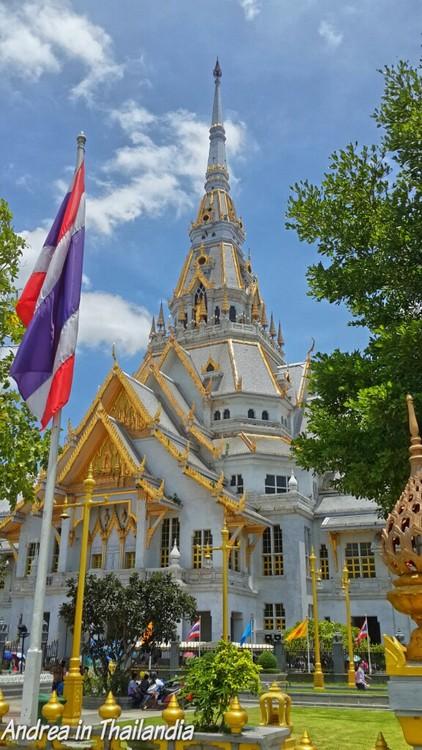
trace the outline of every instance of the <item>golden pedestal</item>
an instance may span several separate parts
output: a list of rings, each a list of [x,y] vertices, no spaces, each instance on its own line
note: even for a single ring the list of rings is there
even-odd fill
[[[77,725],[81,717],[83,696],[83,677],[80,672],[80,658],[70,658],[70,668],[64,679],[64,695],[66,702],[64,706],[63,719],[63,723],[73,726]]]

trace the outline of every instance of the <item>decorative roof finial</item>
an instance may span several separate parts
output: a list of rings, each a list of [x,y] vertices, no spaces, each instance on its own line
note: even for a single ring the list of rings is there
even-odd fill
[[[276,331],[274,321],[273,314],[271,311],[270,321],[269,334],[272,339],[275,339],[276,333]]]
[[[155,338],[156,333],[155,316],[153,316],[151,326],[149,337],[151,340],[154,336]]]
[[[422,470],[422,443],[419,431],[419,427],[416,416],[414,407],[413,398],[410,394],[406,396],[407,403],[410,435],[411,437],[409,451],[411,468],[410,475],[413,476]]]
[[[281,324],[279,321],[278,329],[277,342],[280,349],[283,347],[284,341],[282,334]]]
[[[117,364],[116,346],[115,342],[113,342],[112,345],[112,349],[111,354],[112,352],[112,358],[115,364]]]
[[[213,72],[214,79],[217,79],[222,77],[222,72],[221,67],[219,63],[218,57],[217,57],[215,66]]]
[[[161,300],[160,304],[159,317],[158,315],[157,324],[158,330],[163,333],[167,332],[166,331],[165,320],[164,318],[163,305]]]

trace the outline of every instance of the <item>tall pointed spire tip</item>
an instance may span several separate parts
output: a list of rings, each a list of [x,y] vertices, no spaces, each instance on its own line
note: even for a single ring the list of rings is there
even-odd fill
[[[213,72],[214,79],[218,79],[222,77],[222,70],[219,61],[218,57],[217,57],[215,66]]]

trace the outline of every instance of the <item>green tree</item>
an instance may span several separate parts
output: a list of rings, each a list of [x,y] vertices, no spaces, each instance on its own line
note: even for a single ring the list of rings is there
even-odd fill
[[[287,209],[287,227],[296,231],[300,239],[316,245],[322,260],[308,268],[309,294],[316,299],[346,305],[352,316],[350,324],[369,328],[369,341],[363,351],[343,352],[337,349],[331,355],[319,353],[314,359],[309,386],[314,397],[308,406],[308,433],[295,439],[293,447],[298,462],[304,467],[319,472],[338,472],[337,487],[343,492],[374,499],[386,514],[400,495],[408,474],[407,447],[409,443],[405,396],[409,392],[414,396],[416,409],[422,417],[422,69],[401,61],[396,67],[386,67],[383,72],[385,86],[380,106],[373,116],[382,133],[378,145],[360,147],[355,143],[333,154],[319,187],[304,181],[293,186]]]
[[[229,642],[220,641],[215,649],[207,652],[200,657],[190,659],[187,664],[183,692],[184,696],[192,695],[195,707],[194,721],[198,729],[210,730],[216,728],[222,728],[224,721],[223,714],[227,709],[231,698],[238,695],[240,691],[246,690],[258,694],[260,687],[259,673],[262,667],[255,665],[250,651],[240,648]]]
[[[193,618],[196,612],[196,603],[193,597],[185,593],[169,574],[155,573],[143,580],[136,572],[130,577],[128,585],[124,586],[116,574],[110,573],[102,577],[88,575],[86,581],[83,615],[83,654],[92,658],[94,673],[101,678],[103,690],[120,690],[127,679],[127,672],[135,646],[152,621],[152,633],[148,641],[148,648],[152,649],[162,643],[175,639],[177,632],[176,627],[183,617]],[[67,583],[67,595],[70,600],[62,605],[60,613],[69,627],[73,627],[77,586],[77,579],[69,579]],[[116,664],[116,669],[113,675],[109,674],[108,664],[111,658]]]
[[[18,274],[19,264],[25,244],[23,239],[14,233],[12,225],[12,215],[6,202],[0,198],[0,395],[0,498],[8,500],[13,509],[19,495],[30,501],[34,494],[34,482],[41,466],[45,465],[48,456],[49,440],[49,433],[40,434],[35,420],[9,379],[9,370],[14,356],[13,349],[23,336],[23,329],[14,311],[16,297],[15,282]]]
[[[0,557],[0,589],[3,588],[6,576],[8,564],[8,562],[5,557]]]

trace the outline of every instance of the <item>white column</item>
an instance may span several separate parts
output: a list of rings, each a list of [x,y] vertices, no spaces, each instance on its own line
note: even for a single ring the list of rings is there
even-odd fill
[[[137,515],[136,513],[137,521],[136,539],[135,554],[135,568],[139,570],[145,568],[145,556],[146,534],[146,525],[147,521],[146,512],[146,500],[142,499],[137,502]]]
[[[71,518],[62,519],[61,534],[59,552],[58,565],[57,572],[66,572],[67,568],[67,560],[69,544],[69,534],[70,530]]]

